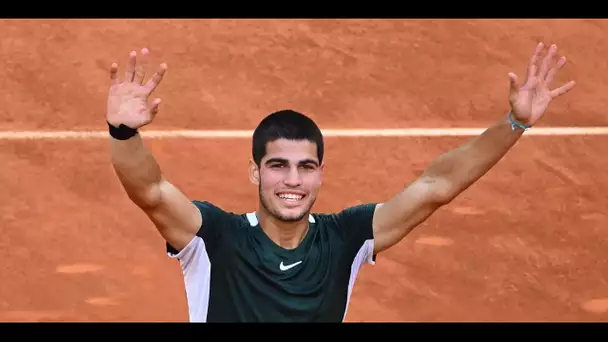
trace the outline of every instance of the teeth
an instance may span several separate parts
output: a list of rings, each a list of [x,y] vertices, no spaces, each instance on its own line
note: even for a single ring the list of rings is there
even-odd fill
[[[303,196],[302,195],[292,194],[280,194],[279,197],[283,199],[294,200],[298,200],[302,199]]]

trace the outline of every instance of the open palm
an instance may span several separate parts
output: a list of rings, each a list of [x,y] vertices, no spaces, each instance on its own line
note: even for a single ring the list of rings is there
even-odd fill
[[[145,47],[142,51],[142,59],[138,64],[136,60],[137,56],[135,50],[130,53],[123,81],[119,81],[117,77],[118,64],[113,63],[110,71],[111,85],[108,96],[106,120],[111,124],[115,126],[122,124],[135,129],[143,126],[151,122],[158,111],[158,107],[160,103],[160,99],[155,99],[149,106],[148,99],[151,94],[160,83],[167,68],[166,64],[162,63],[159,68],[152,76],[146,84],[142,84],[146,74],[145,65],[146,58],[149,52]]]
[[[571,81],[558,88],[552,90],[549,88],[557,73],[566,63],[566,58],[562,56],[558,59],[557,63],[553,64],[557,49],[555,45],[551,46],[538,68],[537,64],[544,47],[543,43],[539,43],[536,48],[529,62],[527,77],[523,85],[519,84],[517,76],[513,73],[508,73],[511,80],[509,98],[513,117],[517,120],[531,126],[535,124],[543,115],[551,101],[555,98],[566,93],[574,87],[575,82]]]

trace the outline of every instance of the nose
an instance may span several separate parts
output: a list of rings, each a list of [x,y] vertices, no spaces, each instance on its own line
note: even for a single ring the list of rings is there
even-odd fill
[[[297,167],[295,168],[290,168],[284,180],[285,184],[292,187],[296,187],[300,185],[301,183],[301,179],[300,174]]]

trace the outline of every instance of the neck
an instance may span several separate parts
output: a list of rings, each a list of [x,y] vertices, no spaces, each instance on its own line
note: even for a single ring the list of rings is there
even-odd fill
[[[299,246],[299,245],[304,238],[308,231],[309,223],[308,218],[308,214],[298,221],[288,222],[282,221],[271,215],[261,207],[256,213],[261,228],[272,241],[279,246],[286,249],[294,249]]]

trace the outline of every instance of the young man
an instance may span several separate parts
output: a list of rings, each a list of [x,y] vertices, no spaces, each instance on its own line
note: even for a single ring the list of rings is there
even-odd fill
[[[130,199],[146,213],[166,241],[169,255],[179,260],[184,275],[190,321],[195,322],[265,322],[340,322],[344,319],[353,285],[360,267],[366,263],[374,263],[375,255],[396,244],[440,207],[447,204],[487,172],[518,140],[524,131],[541,118],[552,99],[565,93],[575,85],[572,81],[552,91],[548,86],[566,61],[562,56],[553,66],[556,48],[553,44],[541,62],[543,45],[539,43],[529,63],[527,76],[522,85],[515,74],[510,73],[511,86],[509,95],[510,111],[482,134],[456,149],[437,157],[420,177],[385,203],[354,206],[332,214],[310,213],[323,178],[323,137],[315,123],[304,115],[290,110],[276,112],[263,119],[253,134],[252,159],[249,166],[250,181],[258,186],[259,206],[255,212],[238,214],[226,211],[206,201],[191,201],[164,177],[155,159],[145,147],[137,129],[150,123],[158,111],[160,100],[156,99],[148,106],[148,97],[160,82],[167,68],[165,64],[144,84],[145,71],[136,61],[136,51],[131,52],[123,82],[117,80],[117,64],[113,64],[110,72],[112,83],[109,93],[106,119],[109,125],[112,161],[117,175]],[[149,51],[142,49],[144,59]]]

